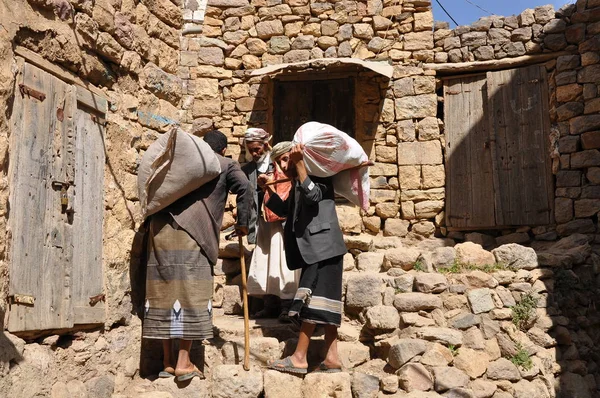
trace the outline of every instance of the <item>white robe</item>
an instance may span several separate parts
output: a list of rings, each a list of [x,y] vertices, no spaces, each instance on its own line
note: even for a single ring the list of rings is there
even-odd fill
[[[260,216],[257,223],[257,233],[256,246],[254,250],[250,265],[247,284],[248,294],[256,296],[269,295],[274,295],[284,299],[293,299],[295,295],[300,277],[301,269],[292,271],[287,268],[283,240],[283,229],[282,222],[278,221],[274,222],[267,222]]]

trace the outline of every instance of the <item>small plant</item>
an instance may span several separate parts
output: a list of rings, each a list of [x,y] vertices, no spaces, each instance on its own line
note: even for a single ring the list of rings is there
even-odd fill
[[[516,343],[517,353],[513,356],[508,359],[516,366],[521,367],[526,370],[530,370],[533,366],[533,363],[529,354],[521,345],[520,343]]]
[[[525,330],[533,316],[538,303],[538,298],[533,296],[532,293],[527,293],[521,297],[521,299],[515,306],[511,307],[512,313],[512,320],[514,325],[521,330]]]
[[[458,353],[457,347],[454,345],[450,344],[449,343],[448,348],[453,356],[456,356]]]
[[[455,273],[459,273],[467,271],[474,271],[478,270],[487,273],[492,273],[498,271],[506,270],[517,271],[518,269],[514,267],[507,266],[502,263],[498,263],[488,264],[481,266],[477,266],[473,264],[467,263],[462,263],[457,259],[455,259],[451,267],[447,268],[442,268],[438,269],[439,272],[444,274]]]
[[[425,270],[425,268],[423,262],[420,260],[418,260],[414,263],[413,268],[414,270],[420,272],[424,272]]]
[[[438,269],[439,272],[444,274],[455,273],[460,273],[463,267],[463,265],[456,259],[455,259],[451,267],[447,268],[442,268]]]

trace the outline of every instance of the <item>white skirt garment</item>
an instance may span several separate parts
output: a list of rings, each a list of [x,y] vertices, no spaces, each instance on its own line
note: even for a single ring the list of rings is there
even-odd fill
[[[268,295],[274,295],[284,299],[293,299],[297,290],[300,277],[301,270],[290,271],[287,267],[283,239],[283,229],[282,222],[267,222],[259,216],[257,228],[256,246],[253,253],[249,270],[247,285],[249,295],[257,296]]]

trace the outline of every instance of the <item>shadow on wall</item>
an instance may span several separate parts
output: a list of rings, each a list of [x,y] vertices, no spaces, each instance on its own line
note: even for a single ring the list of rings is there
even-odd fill
[[[536,251],[539,265],[534,269],[522,269],[501,281],[499,288],[506,294],[498,294],[506,312],[481,314],[495,324],[492,339],[496,339],[502,356],[521,366],[521,374],[516,380],[521,390],[526,384],[534,396],[547,396],[541,390],[555,391],[557,397],[598,397],[597,383],[600,379],[600,315],[596,309],[600,302],[600,290],[597,275],[600,257],[595,253],[594,236],[555,228],[553,206],[555,194],[550,155],[550,114],[548,108],[548,85],[545,66],[531,66],[518,69],[465,77],[454,77],[445,81],[444,110],[446,145],[446,222],[449,229],[454,229],[455,237],[462,236],[457,231],[485,230],[497,236],[495,246],[512,242],[530,246]],[[484,330],[483,322],[480,327],[487,339],[491,329]]]

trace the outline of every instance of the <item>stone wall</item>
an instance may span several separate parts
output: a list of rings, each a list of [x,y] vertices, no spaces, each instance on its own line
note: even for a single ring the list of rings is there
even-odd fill
[[[0,275],[2,290],[0,309],[4,310],[8,280],[7,269],[8,244],[10,237],[6,222],[8,201],[7,164],[11,150],[8,146],[10,116],[17,63],[13,50],[19,45],[36,53],[52,63],[101,88],[109,102],[105,139],[106,157],[104,192],[104,212],[103,261],[107,307],[106,327],[130,321],[131,313],[130,265],[135,269],[138,253],[131,254],[137,229],[141,221],[137,193],[137,166],[144,149],[172,123],[180,119],[180,110],[183,97],[183,81],[176,75],[178,70],[182,13],[179,3],[168,1],[96,0],[51,1],[39,0],[0,1],[0,76],[0,101],[2,108],[0,119],[0,134],[2,171],[0,189],[1,216],[0,226],[4,232],[1,242]]]

